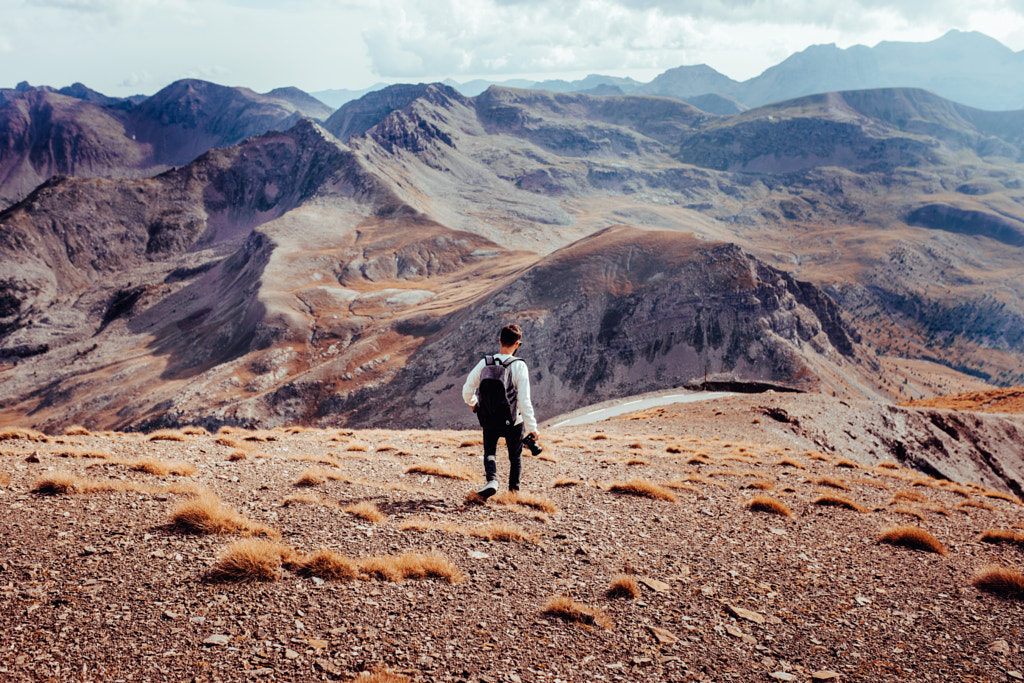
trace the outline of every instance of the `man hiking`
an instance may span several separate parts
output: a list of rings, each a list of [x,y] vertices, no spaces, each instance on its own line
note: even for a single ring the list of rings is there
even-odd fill
[[[478,493],[485,500],[498,492],[496,453],[498,440],[504,437],[510,462],[508,487],[510,491],[518,491],[520,486],[521,458],[524,438],[536,440],[537,436],[537,425],[531,400],[528,369],[525,362],[514,355],[521,345],[522,331],[519,325],[512,323],[502,328],[499,338],[500,352],[491,356],[485,356],[470,373],[463,387],[463,397],[466,403],[473,408],[483,429],[484,467],[487,483]]]

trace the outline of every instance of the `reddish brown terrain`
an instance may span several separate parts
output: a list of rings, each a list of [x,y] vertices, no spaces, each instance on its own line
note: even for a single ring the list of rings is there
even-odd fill
[[[1009,387],[1007,388],[961,393],[905,402],[901,405],[923,407],[938,408],[950,410],[961,410],[987,412],[1024,413],[1024,387]]]
[[[1024,539],[1021,502],[979,465],[970,474],[942,480],[903,466],[929,450],[915,445],[929,434],[916,423],[972,424],[970,438],[980,443],[1021,425],[1022,417],[890,407],[873,432],[852,429],[848,448],[838,437],[861,404],[822,397],[768,394],[665,407],[577,428],[542,429],[545,453],[525,459],[524,493],[479,504],[470,493],[479,485],[480,436],[473,431],[225,430],[215,436],[198,429],[135,434],[70,429],[59,437],[8,429],[0,442],[0,545],[1,678],[14,681],[183,680],[353,680],[360,671],[392,671],[398,681],[623,681],[686,680],[999,681],[1021,678],[1020,600],[974,587],[976,575],[991,564],[1019,572]],[[906,430],[904,460],[862,442],[884,434],[882,423]],[[888,528],[905,526],[932,551],[879,542]],[[201,533],[196,508],[213,502],[219,498],[219,533]]]

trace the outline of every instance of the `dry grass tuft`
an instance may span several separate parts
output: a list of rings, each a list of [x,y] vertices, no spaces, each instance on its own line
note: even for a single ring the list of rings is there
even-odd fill
[[[612,625],[610,620],[600,609],[591,607],[578,603],[569,596],[553,596],[543,605],[542,612],[547,615],[559,618],[565,621],[599,626],[611,631]]]
[[[899,470],[902,468],[897,464],[890,461],[884,461],[877,464],[877,468],[893,470]]]
[[[672,454],[682,454],[684,451],[682,447],[678,445],[671,445],[665,448],[665,452]]]
[[[744,505],[749,509],[755,511],[765,512],[786,517],[792,517],[793,513],[787,505],[778,499],[765,495],[758,495],[748,500]]]
[[[251,539],[243,539],[235,542],[228,546],[208,573],[208,578],[213,581],[251,582],[258,581],[273,581],[280,578],[282,561],[293,554],[292,549],[281,544]]]
[[[777,466],[788,467],[792,467],[803,470],[807,467],[793,458],[782,458],[773,464]]]
[[[1019,600],[1024,600],[1024,575],[1016,571],[994,565],[990,565],[980,570],[972,579],[972,584],[975,588],[992,593],[1000,597]]]
[[[10,475],[4,472],[0,472],[0,486],[4,487],[8,487],[11,483],[11,479]]]
[[[696,493],[703,498],[704,496],[703,492],[697,487],[689,483],[685,480],[676,479],[668,482],[664,482],[662,486],[675,490],[684,490]]]
[[[920,492],[909,489],[902,489],[893,494],[892,500],[890,504],[901,500],[919,503],[926,503],[931,502],[929,498]]]
[[[596,434],[590,438],[594,441],[603,440],[607,440],[608,436],[604,434]]]
[[[173,441],[180,442],[189,440],[189,436],[185,434],[182,430],[174,430],[162,429],[149,434],[147,438],[148,441]]]
[[[311,554],[299,557],[290,558],[285,565],[290,569],[303,576],[314,576],[324,580],[335,581],[350,581],[357,578],[359,571],[358,563],[354,560],[329,549],[321,548]]]
[[[883,482],[867,478],[859,477],[853,477],[847,480],[850,483],[855,483],[867,485],[886,490],[891,490],[890,486]]]
[[[841,458],[833,462],[833,465],[838,468],[842,468],[855,469],[861,468],[861,465],[851,460],[843,458]]]
[[[211,436],[210,432],[204,427],[196,425],[188,425],[180,429],[181,433],[191,436]]]
[[[849,491],[850,487],[842,480],[831,477],[822,477],[820,478],[813,478],[805,480],[803,483],[811,483],[815,485],[828,487],[838,489],[838,490]]]
[[[559,478],[552,483],[552,487],[558,488],[563,487],[577,486],[584,485],[583,481],[573,478]]]
[[[494,541],[525,543],[523,542],[538,543],[539,539],[538,535],[529,533],[518,526],[513,524],[502,522],[493,522],[484,524],[469,530],[469,534],[476,537]]]
[[[1001,544],[1006,543],[1024,547],[1024,535],[1010,530],[994,529],[984,531],[979,540],[985,542],[996,544]]]
[[[774,483],[766,479],[757,479],[750,482],[741,487],[743,489],[755,489],[769,491],[774,490],[775,486]]]
[[[387,516],[379,510],[375,503],[363,501],[362,502],[354,503],[344,507],[343,511],[358,517],[377,524],[383,524],[387,522]]]
[[[607,487],[609,492],[645,497],[650,499],[661,500],[674,503],[677,502],[676,496],[668,489],[662,486],[643,479],[635,478],[625,482],[614,482]]]
[[[274,538],[280,537],[280,532],[261,523],[248,519],[226,505],[213,492],[206,492],[181,502],[175,507],[170,516],[172,526],[182,532],[197,534],[240,534],[252,536],[266,536]]]
[[[805,455],[808,459],[832,463],[833,459],[825,454],[818,451],[808,451]]]
[[[70,472],[62,471],[54,471],[35,480],[31,491],[39,494],[48,495],[67,495],[85,493],[89,489],[87,481]]]
[[[219,445],[234,449],[244,449],[245,447],[242,442],[223,434],[215,439],[215,443]],[[223,431],[223,427],[221,431]]]
[[[914,517],[921,521],[925,521],[925,517],[923,513],[915,508],[900,506],[892,508],[892,513],[903,514]]]
[[[877,542],[912,549],[935,553],[942,555],[947,555],[947,550],[931,533],[918,527],[910,526],[897,526],[884,529]]]
[[[986,503],[982,501],[968,500],[961,503],[958,507],[958,509],[961,509],[970,507],[982,509],[989,511],[996,511],[995,507]]]
[[[249,456],[247,452],[242,450],[232,450],[229,454],[227,460],[233,462],[247,460]]]
[[[408,578],[438,578],[453,583],[462,583],[464,577],[458,567],[442,555],[435,553],[426,554],[411,552],[407,552],[396,556],[381,556],[365,558],[358,561],[359,569],[368,575],[395,582]]]
[[[320,485],[326,481],[330,475],[327,471],[319,467],[312,467],[306,469],[301,473],[299,478],[295,483],[296,486],[309,487]]]
[[[49,443],[51,439],[41,432],[32,429],[16,428],[5,428],[0,431],[0,441],[15,440],[23,440],[32,442]]]
[[[411,679],[407,676],[395,673],[387,669],[379,668],[369,672],[361,672],[356,678],[348,680],[348,683],[411,683]]]
[[[611,598],[620,598],[635,599],[640,596],[640,591],[638,583],[632,576],[625,574],[620,574],[615,576],[605,593],[606,597]]]
[[[63,433],[67,436],[93,436],[92,432],[86,428],[80,425],[74,425],[65,429]]]
[[[185,476],[190,476],[196,473],[196,467],[191,463],[183,461],[163,461],[151,458],[140,458],[136,460],[126,461],[121,461],[121,464],[127,465],[131,470],[145,472],[159,476],[166,476],[170,474]]]
[[[649,466],[651,462],[642,459],[636,458],[632,458],[634,459],[629,459],[626,463],[627,466],[642,466],[646,465]]]
[[[985,489],[980,492],[983,496],[995,499],[999,499],[1013,503],[1017,505],[1021,505],[1021,501],[1015,496],[1000,491],[989,489]]]
[[[826,494],[820,496],[811,503],[815,505],[830,507],[837,507],[854,511],[865,514],[868,510],[855,502],[843,497]]]
[[[482,439],[468,439],[460,442],[458,446],[460,448],[476,447],[484,445]]]
[[[325,503],[316,495],[304,494],[300,494],[298,495],[290,496],[284,499],[281,505],[286,507],[298,504],[309,504],[320,505]]]
[[[491,500],[502,505],[520,505],[554,515],[559,513],[559,509],[547,498],[539,495],[518,491],[507,491],[493,497]]]
[[[480,479],[478,475],[461,464],[455,463],[445,463],[441,464],[429,463],[421,463],[408,467],[405,471],[406,474],[417,473],[467,481],[476,481]]]

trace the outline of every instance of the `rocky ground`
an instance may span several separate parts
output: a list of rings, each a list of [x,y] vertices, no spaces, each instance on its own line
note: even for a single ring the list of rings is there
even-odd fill
[[[693,680],[1003,681],[1023,678],[1021,602],[977,590],[971,579],[988,564],[1020,569],[1021,545],[980,541],[988,529],[1020,530],[1022,506],[1014,497],[992,488],[945,482],[860,454],[811,447],[791,427],[754,410],[764,398],[738,397],[709,404],[668,407],[590,425],[544,431],[544,454],[524,460],[524,497],[479,503],[470,495],[480,482],[443,475],[479,477],[481,446],[476,432],[293,430],[141,434],[91,433],[81,428],[50,437],[9,429],[0,435],[0,621],[0,679],[74,681],[351,680],[364,671],[390,670],[413,681],[616,681]],[[208,498],[212,491],[235,515],[236,533],[199,534],[171,521],[177,505]],[[368,559],[408,552],[441,554],[454,566],[438,576],[387,581]],[[269,549],[266,580],[215,579],[231,546],[248,533]],[[883,528],[912,525],[934,534],[948,555],[878,543]],[[350,580],[327,580],[302,562],[321,547],[353,559],[361,576]],[[544,610],[549,599],[565,596],[593,611],[580,622]],[[746,503],[757,495],[768,495],[792,510],[792,517],[750,510]],[[676,502],[615,491],[613,484],[633,481],[633,490],[660,483]],[[815,504],[823,495],[848,500],[855,509]],[[624,597],[607,592],[618,576]],[[785,409],[787,396],[773,396],[773,405]]]

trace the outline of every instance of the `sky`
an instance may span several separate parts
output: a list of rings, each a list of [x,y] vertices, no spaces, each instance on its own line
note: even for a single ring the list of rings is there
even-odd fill
[[[0,0],[0,87],[12,87],[21,81],[60,88],[78,81],[109,95],[150,94],[186,76],[264,92],[280,86],[294,86],[310,92],[331,89],[364,89],[376,83],[411,82],[565,78],[574,79],[593,73],[630,77],[645,83],[671,67],[704,63],[737,80],[750,79],[795,52],[816,44],[874,45],[881,41],[929,41],[952,29],[981,31],[1017,51],[1024,50],[1024,0],[498,0]]]

